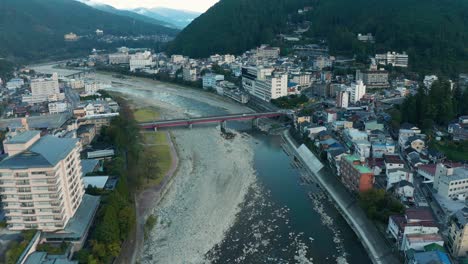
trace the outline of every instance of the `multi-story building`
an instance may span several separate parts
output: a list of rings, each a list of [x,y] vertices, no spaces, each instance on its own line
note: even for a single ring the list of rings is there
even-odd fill
[[[189,81],[193,82],[197,81],[197,70],[196,68],[188,67],[184,67],[183,70],[183,80],[185,81]]]
[[[375,59],[377,64],[387,65],[391,65],[395,67],[408,67],[408,56],[404,51],[403,54],[402,54],[394,52],[386,52],[388,53],[380,54],[376,54]]]
[[[288,78],[287,74],[274,74],[271,76],[267,77],[263,80],[258,80],[255,82],[255,86],[254,90],[250,93],[254,96],[268,102],[273,99],[276,99],[285,96],[287,96],[288,92]]]
[[[263,45],[256,49],[256,55],[257,59],[275,59],[279,57],[280,53],[280,48],[276,47],[271,47],[267,45]]]
[[[354,104],[358,102],[363,98],[366,93],[366,84],[365,86],[362,80],[357,80],[357,82],[352,84],[351,85],[349,89],[350,97],[350,102],[354,103]]]
[[[67,107],[69,106],[67,102],[52,102],[48,104],[49,113],[52,114],[57,114],[65,112],[67,112],[69,108]]]
[[[216,85],[217,82],[225,80],[224,79],[224,75],[221,75],[210,73],[203,75],[202,79],[203,89],[212,88]]]
[[[109,64],[113,65],[128,64],[129,64],[130,60],[130,55],[127,53],[112,53],[114,54],[109,54]]]
[[[322,69],[330,67],[333,65],[333,61],[329,58],[331,57],[323,56],[319,56],[317,57],[316,57],[313,64],[314,68],[318,70],[322,70]]]
[[[466,257],[468,252],[468,208],[466,207],[454,213],[449,219],[448,226],[448,238],[447,245],[449,250],[453,257],[457,258],[460,257]]]
[[[67,81],[69,87],[73,89],[81,89],[85,87],[85,83],[83,79],[70,79],[69,81],[68,79],[68,83]]]
[[[375,42],[375,38],[372,34],[372,33],[363,34],[359,33],[357,36],[357,38],[359,41],[366,42],[373,43]]]
[[[357,192],[363,192],[369,190],[373,188],[374,178],[374,174],[372,170],[364,164],[364,158],[359,157],[354,155],[346,155],[341,158],[340,165],[340,172],[342,181],[347,188],[352,191]]]
[[[362,72],[358,70],[356,73],[356,80],[362,80],[365,85],[370,89],[379,88],[385,88],[389,87],[389,84],[388,79],[389,75],[387,71],[381,70],[372,70],[364,71]]]
[[[41,137],[39,131],[25,131],[11,138],[7,138],[4,142],[4,147],[8,157],[0,162],[0,192],[9,230],[36,229],[46,231],[53,231],[63,229],[69,220],[75,213],[81,202],[84,192],[84,186],[81,177],[82,171],[80,157],[81,144],[78,139],[59,138],[52,136]]]
[[[433,83],[438,80],[438,77],[435,75],[427,75],[426,77],[425,75],[423,82],[424,86],[428,89],[430,89]]]
[[[32,101],[37,102],[44,102],[48,101],[49,96],[53,96],[59,94],[60,94],[60,92],[58,80],[58,74],[54,73],[51,78],[38,78],[31,80],[30,84]]]
[[[64,35],[64,40],[67,41],[74,42],[72,41],[77,41],[79,38],[79,36],[72,32],[69,33]]]
[[[172,55],[171,58],[171,62],[176,64],[181,63],[185,61],[185,59],[183,55]]]
[[[276,99],[280,97],[287,96],[288,90],[288,78],[287,74],[275,73],[273,68],[253,67],[242,67],[242,82],[243,88],[247,91],[253,96],[265,101],[269,101],[272,99]]]
[[[312,83],[312,81],[311,74],[295,74],[297,75],[293,75],[291,81],[298,84],[299,86],[304,87],[309,87]]]
[[[340,91],[337,93],[336,102],[336,106],[340,108],[348,108],[349,104],[349,92],[347,91]]]
[[[433,188],[437,191],[438,194],[448,199],[456,198],[462,200],[466,200],[468,193],[468,167],[464,166],[460,167],[453,167],[448,164],[438,163],[436,167],[434,178]]]
[[[130,63],[130,71],[135,72],[136,70],[140,70],[148,67],[152,67],[154,64],[152,55],[150,51],[147,51],[143,52],[137,53],[130,55],[129,65]]]

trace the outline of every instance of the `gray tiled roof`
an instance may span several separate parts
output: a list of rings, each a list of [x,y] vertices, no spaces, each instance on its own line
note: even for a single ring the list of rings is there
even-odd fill
[[[95,212],[96,212],[100,202],[100,196],[93,196],[85,194],[82,200],[80,205],[74,215],[69,221],[64,229],[60,231],[56,232],[47,233],[43,233],[43,237],[47,239],[81,239],[85,235],[92,223]]]
[[[6,143],[11,144],[20,144],[25,143],[32,139],[34,137],[41,133],[38,131],[30,130],[32,131],[27,131],[20,133],[12,138],[7,140]]]
[[[18,169],[36,167],[53,167],[61,160],[65,158],[73,149],[78,141],[78,139],[59,138],[52,136],[43,136],[27,150],[16,155],[7,158],[0,162],[0,168]]]

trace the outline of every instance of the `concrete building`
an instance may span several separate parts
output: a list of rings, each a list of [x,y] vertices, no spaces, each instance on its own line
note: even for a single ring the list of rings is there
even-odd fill
[[[337,93],[336,102],[336,106],[340,108],[348,108],[349,104],[349,92],[347,91],[340,91]]]
[[[7,138],[4,142],[4,147],[8,157],[0,162],[0,192],[9,230],[36,229],[46,231],[53,231],[63,229],[69,220],[75,213],[81,202],[84,192],[84,187],[81,177],[82,172],[80,157],[81,145],[78,139],[67,139],[50,136],[41,137],[39,131],[26,131],[11,138]]]
[[[269,101],[272,99],[276,99],[280,97],[287,96],[288,90],[288,75],[280,73],[274,73],[274,68],[252,67],[242,67],[242,84],[244,89],[249,92],[249,94],[258,98],[265,101]]]
[[[130,59],[129,61],[130,67],[130,71],[132,72],[153,66],[154,64],[152,55],[150,51],[144,51],[146,52],[141,52],[130,55]]]
[[[67,41],[74,42],[72,41],[77,41],[79,38],[79,36],[72,32],[69,33],[64,35],[64,40]]]
[[[350,190],[354,192],[363,192],[369,190],[373,188],[374,179],[374,175],[372,170],[364,164],[364,159],[360,157],[353,155],[346,155],[341,158],[340,165],[340,172],[342,180],[345,186]]]
[[[127,53],[112,53],[114,54],[109,54],[109,64],[113,65],[128,64],[130,63],[130,55]]]
[[[395,184],[402,181],[406,181],[412,183],[413,183],[413,173],[405,169],[388,169],[390,170],[386,170],[386,174],[387,184],[386,189],[388,190],[389,189]]]
[[[381,88],[385,88],[389,87],[389,84],[388,79],[389,75],[387,71],[381,70],[372,70],[364,71],[362,72],[358,70],[356,73],[356,80],[362,80],[365,85],[370,89]]]
[[[75,89],[81,89],[85,87],[85,83],[83,79],[71,79],[69,80],[68,80],[67,84],[70,88]]]
[[[429,208],[425,207],[419,207],[415,208],[407,208],[404,215],[394,215],[390,216],[388,224],[387,231],[396,241],[400,249],[402,248],[402,244],[404,237],[408,235],[423,234],[423,235],[430,234],[436,234],[440,231]]]
[[[185,81],[189,81],[193,82],[197,81],[198,77],[197,76],[197,70],[196,68],[188,67],[184,67],[183,70],[183,80]]]
[[[448,199],[456,198],[460,200],[464,200],[467,198],[468,190],[468,167],[465,166],[461,167],[453,167],[448,164],[437,163],[434,179],[433,187],[437,192],[440,195]]]
[[[186,60],[185,59],[183,55],[172,55],[171,58],[171,62],[177,64],[182,63]]]
[[[329,58],[331,57],[323,56],[320,56],[316,57],[313,63],[313,67],[317,70],[319,70],[321,71],[322,69],[332,67],[333,63],[333,61]]]
[[[357,39],[362,42],[369,43],[375,43],[375,38],[372,34],[372,33],[363,34],[359,33],[357,36]]]
[[[270,100],[280,98],[288,95],[288,74],[273,74],[273,75],[263,80],[257,80],[255,83],[255,89],[251,92],[249,91],[250,94],[265,101],[269,102]]]
[[[220,81],[224,81],[224,75],[219,75],[211,73],[210,73],[203,75],[202,80],[203,87],[204,89],[213,88],[216,84],[216,83]]]
[[[350,102],[355,104],[356,103],[360,101],[364,96],[366,93],[366,86],[362,80],[358,80],[357,82],[352,84],[349,89],[350,97]]]
[[[309,87],[312,83],[311,74],[295,74],[297,75],[293,75],[291,81],[298,84],[299,86],[304,87]]]
[[[276,47],[271,47],[267,45],[262,45],[256,49],[256,55],[257,59],[276,59],[279,57],[280,53],[280,48]]]
[[[394,52],[386,52],[388,53],[381,54],[377,54],[375,55],[375,59],[377,64],[387,65],[391,65],[395,67],[408,67],[408,56],[404,51],[403,54],[402,54]]]
[[[69,111],[68,110],[68,106],[69,106],[67,102],[52,102],[48,104],[49,114],[57,114],[61,113]]]
[[[466,257],[468,252],[468,208],[466,207],[454,213],[449,219],[448,226],[448,237],[447,235],[448,241],[447,246],[452,256],[456,258],[461,257]]]
[[[31,92],[31,100],[35,103],[46,102],[49,100],[49,96],[54,96],[60,94],[60,92],[58,80],[58,74],[54,73],[51,78],[38,78],[31,80],[30,84]]]

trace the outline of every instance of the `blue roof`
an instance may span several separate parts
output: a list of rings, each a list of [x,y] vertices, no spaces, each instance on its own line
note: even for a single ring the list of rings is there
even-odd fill
[[[89,173],[94,172],[95,168],[98,166],[99,162],[98,160],[92,159],[84,159],[82,161],[81,159],[82,169],[83,176],[84,176]]]
[[[417,264],[451,264],[451,262],[447,254],[443,252],[439,251],[431,251],[427,252],[419,252],[414,254],[414,259]]]
[[[22,144],[26,143],[34,137],[40,134],[40,131],[30,130],[32,131],[26,131],[18,134],[12,138],[7,140],[6,143],[11,144]]]
[[[58,162],[66,157],[75,147],[79,139],[59,138],[52,136],[43,136],[27,150],[5,159],[0,164],[0,168],[21,169],[35,167],[54,167]]]

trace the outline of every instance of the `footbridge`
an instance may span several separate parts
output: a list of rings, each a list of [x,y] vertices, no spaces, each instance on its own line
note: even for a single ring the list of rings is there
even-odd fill
[[[91,74],[94,74],[95,72],[95,70],[93,69],[82,69],[78,72],[76,72],[72,74],[65,76],[66,78],[73,79],[86,77]]]
[[[182,127],[190,127],[190,128],[194,125],[199,124],[220,123],[222,127],[226,127],[226,122],[231,121],[245,121],[252,120],[256,122],[261,118],[272,118],[281,116],[286,114],[282,112],[266,112],[262,113],[246,113],[225,115],[213,116],[194,118],[185,119],[163,120],[151,122],[139,123],[140,127],[144,129],[152,129],[156,130],[159,128]]]

